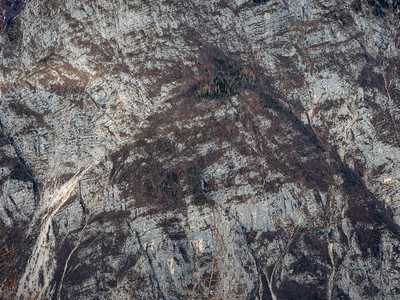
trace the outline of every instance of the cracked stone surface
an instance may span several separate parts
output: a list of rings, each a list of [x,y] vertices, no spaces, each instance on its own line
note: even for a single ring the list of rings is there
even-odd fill
[[[396,0],[365,1],[291,0],[247,0],[73,1],[2,1],[0,7],[0,216],[7,233],[6,248],[14,244],[13,261],[0,276],[2,280],[17,275],[17,281],[12,291],[7,290],[3,296],[18,299],[33,293],[39,299],[348,299],[399,299],[400,292],[400,2]]]

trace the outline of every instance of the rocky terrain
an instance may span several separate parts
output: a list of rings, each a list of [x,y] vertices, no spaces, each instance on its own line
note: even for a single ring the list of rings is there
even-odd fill
[[[0,5],[0,217],[4,229],[3,252],[12,251],[12,257],[0,261],[5,299],[106,299],[400,299],[400,0],[325,1],[321,0],[158,0],[79,1],[73,0],[1,0]]]

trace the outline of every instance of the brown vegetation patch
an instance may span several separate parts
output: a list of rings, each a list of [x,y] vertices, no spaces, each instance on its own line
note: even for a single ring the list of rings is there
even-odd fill
[[[297,300],[317,300],[326,298],[326,292],[325,288],[327,284],[326,279],[322,279],[318,283],[314,284],[308,284],[300,283],[296,281],[288,279],[285,279],[280,285],[280,289],[273,289],[278,299]],[[310,258],[304,259],[310,261]]]
[[[2,34],[6,31],[8,26],[12,25],[13,22],[21,12],[24,7],[25,7],[26,1],[24,0],[1,0],[0,3],[0,21],[1,19],[0,28],[0,34]]]
[[[205,161],[214,161],[213,154],[195,161],[182,162],[174,166],[169,166],[158,161],[155,157],[156,152],[149,152],[149,157],[138,159],[128,165],[123,165],[115,176],[115,183],[118,184],[123,191],[123,198],[133,198],[136,200],[135,205],[140,206],[157,207],[167,209],[181,209],[187,207],[183,200],[188,194],[193,196],[194,204],[201,205],[210,203],[210,200],[206,197],[202,183],[201,172],[205,165]],[[187,185],[189,189],[185,192],[183,187]]]
[[[185,231],[181,226],[181,222],[183,221],[177,218],[178,217],[174,217],[172,218],[166,218],[164,219],[158,224],[163,231],[170,239],[174,241],[176,240],[178,241],[187,239],[187,236]]]
[[[391,114],[388,109],[385,110],[380,108],[376,112],[370,123],[374,126],[376,135],[378,136],[381,141],[390,145],[396,146],[400,146],[397,137],[396,131],[399,129],[394,126],[397,125],[393,123]]]
[[[31,176],[28,172],[25,166],[19,162],[15,164],[11,172],[10,177],[11,179],[18,180],[22,181],[27,182],[31,181]]]
[[[101,225],[105,224],[107,222],[111,222],[118,223],[123,219],[129,216],[130,212],[126,211],[107,211],[109,212],[104,212],[96,215],[88,221],[88,224],[90,224],[94,222],[98,222]]]
[[[256,75],[254,71],[242,67],[236,63],[227,59],[215,58],[211,62],[207,62],[200,67],[201,75],[200,80],[189,88],[187,92],[187,96],[196,96],[202,98],[220,98],[231,95],[236,95],[240,89],[255,89],[256,85]]]
[[[24,117],[31,117],[35,118],[35,123],[36,125],[45,126],[46,124],[43,114],[41,114],[31,109],[25,104],[21,101],[23,100],[18,101],[14,100],[9,102],[9,106],[12,111],[16,113],[17,116]]]
[[[377,88],[382,94],[386,94],[386,92],[384,78],[381,73],[375,73],[372,68],[369,64],[364,66],[362,70],[358,79],[358,84],[359,82],[360,86],[367,89],[372,88]]]

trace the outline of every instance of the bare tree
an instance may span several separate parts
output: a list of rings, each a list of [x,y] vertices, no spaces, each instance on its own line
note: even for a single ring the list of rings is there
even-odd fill
[[[0,296],[1,299],[10,299],[16,291],[16,284],[17,278],[15,274],[10,274],[9,269],[13,262],[14,258],[14,243],[10,246],[7,245],[7,234],[6,229],[0,219],[0,271],[4,279],[1,283]]]
[[[216,220],[214,215],[213,225],[209,225],[213,234],[215,240],[212,254],[210,259],[203,259],[202,262],[205,267],[198,271],[191,273],[185,280],[183,290],[188,294],[196,299],[207,300],[220,300],[239,299],[240,297],[238,290],[239,282],[234,272],[230,278],[224,277],[228,273],[224,254],[226,249],[220,229],[220,221]],[[225,290],[222,284],[228,280],[228,286]]]
[[[3,278],[0,282],[0,299],[8,300],[17,299],[34,300],[39,298],[39,292],[28,291],[27,293],[21,293],[18,289],[17,283],[19,278],[18,278],[17,274],[13,273],[12,267],[15,262],[15,251],[14,242],[9,245],[7,229],[4,225],[0,219],[0,272]]]

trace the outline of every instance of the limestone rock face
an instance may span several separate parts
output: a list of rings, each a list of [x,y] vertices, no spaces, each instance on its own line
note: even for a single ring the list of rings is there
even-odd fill
[[[40,299],[292,299],[399,299],[400,292],[400,2],[396,0],[363,1],[291,0],[165,0],[19,1],[1,1],[0,69],[0,218],[8,233],[6,249],[14,243],[12,265],[6,265],[3,277],[16,275],[17,281],[8,296],[19,299],[33,293]]]

